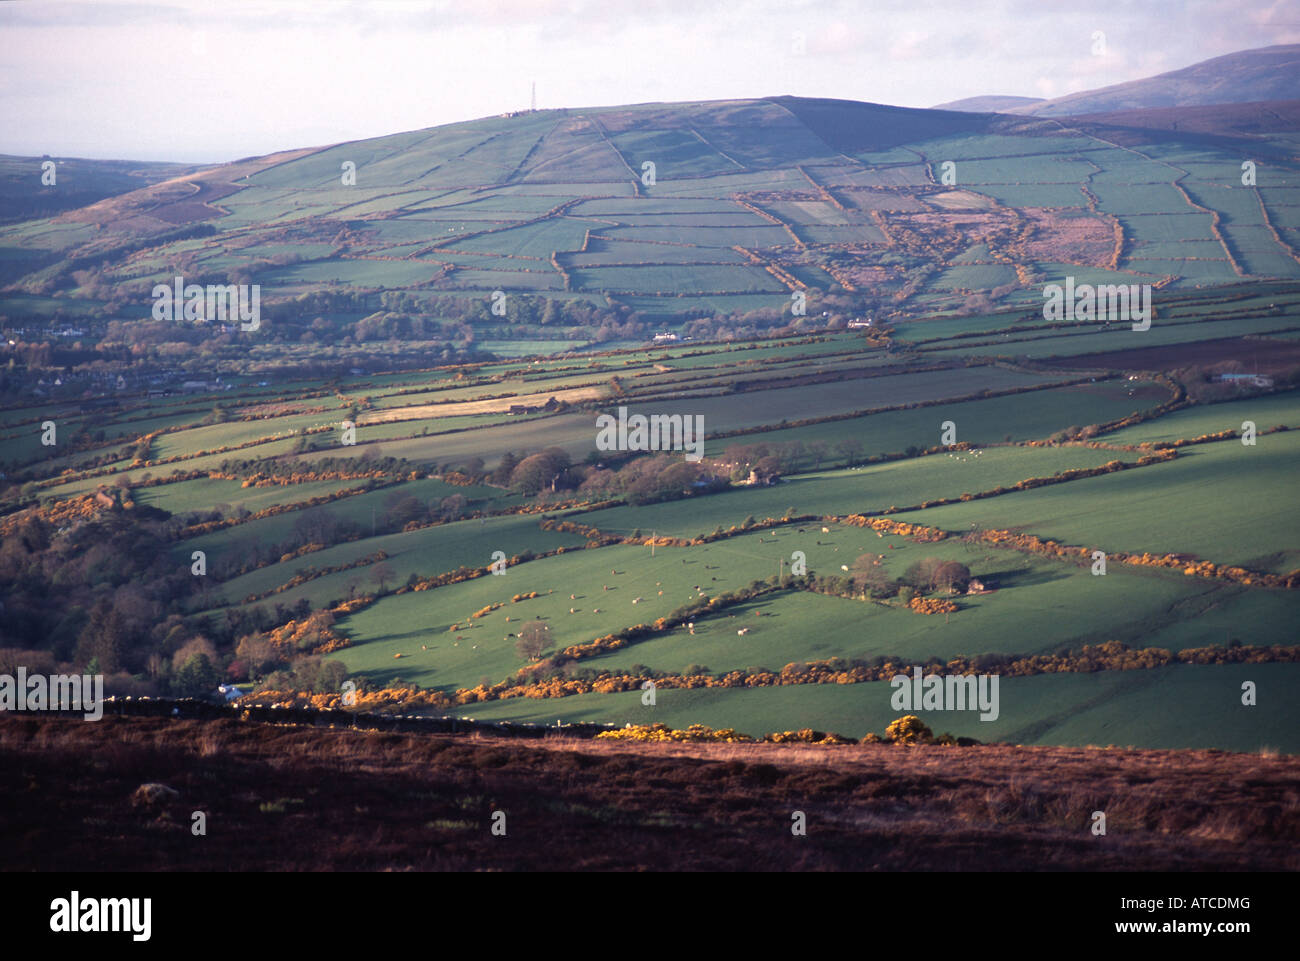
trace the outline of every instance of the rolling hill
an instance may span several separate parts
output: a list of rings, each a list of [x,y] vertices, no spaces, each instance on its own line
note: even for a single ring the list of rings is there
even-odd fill
[[[11,323],[39,328],[56,313],[91,324],[148,315],[152,287],[180,275],[205,283],[250,282],[261,285],[271,340],[299,342],[317,316],[312,338],[332,343],[399,293],[411,305],[458,301],[477,322],[491,322],[490,297],[517,295],[504,318],[526,332],[604,311],[603,316],[672,325],[706,314],[797,320],[800,294],[836,314],[921,312],[1026,301],[1064,272],[1179,288],[1249,279],[1300,277],[1297,167],[1287,138],[1298,126],[1295,108],[1248,108],[1245,117],[1207,120],[1202,107],[1184,123],[1168,114],[1090,116],[1077,122],[778,96],[766,99],[525,112],[323,147],[293,150],[186,173],[59,214],[0,229],[0,262],[9,285],[0,301]],[[1238,184],[1243,154],[1271,164],[1259,187]],[[305,315],[301,298],[324,294],[348,303]]]

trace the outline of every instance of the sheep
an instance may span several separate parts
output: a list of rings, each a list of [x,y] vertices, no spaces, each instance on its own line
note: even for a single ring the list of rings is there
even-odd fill
[[[829,527],[825,526],[824,525],[821,529],[822,534],[823,533],[830,533],[830,531]]]
[[[593,611],[594,614],[598,614],[600,613],[600,609],[596,607]]]
[[[576,608],[572,607],[569,609],[569,613],[572,614],[576,613]]]
[[[737,631],[738,636],[744,636],[749,632],[749,628],[743,628]]]

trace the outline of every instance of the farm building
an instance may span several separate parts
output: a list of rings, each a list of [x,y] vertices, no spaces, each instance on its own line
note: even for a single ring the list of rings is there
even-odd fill
[[[1259,387],[1273,387],[1273,378],[1266,375],[1239,373],[1225,373],[1216,376],[1215,380],[1219,382],[1248,384]]]

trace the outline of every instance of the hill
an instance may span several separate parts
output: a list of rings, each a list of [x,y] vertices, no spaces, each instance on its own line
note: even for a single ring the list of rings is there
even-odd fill
[[[946,103],[936,105],[931,109],[980,113],[997,112],[1009,112],[1012,108],[1025,107],[1044,102],[1045,98],[1008,95],[986,95],[966,98]]]
[[[1132,110],[1291,99],[1300,88],[1300,44],[1289,44],[1235,52],[1152,77],[1079,92],[1032,104],[1010,107],[1007,112],[1044,117],[1061,117]]]
[[[267,323],[259,342],[331,344],[397,335],[453,341],[461,352],[510,328],[523,339],[643,342],[651,333],[702,318],[728,318],[717,330],[802,328],[815,317],[909,316],[936,310],[970,310],[1023,301],[1061,271],[1175,288],[1256,278],[1300,278],[1294,205],[1286,179],[1296,168],[1288,143],[1294,107],[1260,105],[1238,118],[1089,115],[1071,128],[1054,119],[899,107],[843,100],[779,98],[523,112],[317,148],[302,148],[186,173],[55,215],[0,228],[0,306],[14,328],[33,331],[72,321],[96,344],[118,323],[149,316],[152,288],[183,276],[202,283],[257,283]],[[1273,167],[1270,181],[1249,195],[1224,191],[1222,170],[1239,168],[1243,150]],[[211,340],[212,329],[187,324],[168,338],[155,326],[130,335],[150,340]]]
[[[288,728],[250,723],[107,718],[96,724],[8,717],[0,721],[0,782],[18,830],[0,858],[5,868],[91,871],[314,870],[922,870],[1039,871],[1065,865],[1080,870],[1294,870],[1296,823],[1285,811],[1298,760],[1221,753],[1082,749],[634,743],[556,739],[535,742]],[[195,844],[190,828],[196,809],[219,831],[220,844]],[[148,804],[136,795],[143,780],[162,783],[176,794]],[[793,810],[805,812],[808,836],[789,843]],[[1089,832],[1093,810],[1105,810],[1109,824],[1102,840]],[[491,833],[494,811],[504,812],[507,842]],[[81,844],[66,844],[67,825],[78,824]]]

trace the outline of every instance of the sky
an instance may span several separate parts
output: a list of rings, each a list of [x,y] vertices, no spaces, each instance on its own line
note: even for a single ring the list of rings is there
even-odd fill
[[[73,2],[21,0],[0,5],[0,153],[207,163],[376,136],[528,108],[534,80],[539,109],[791,95],[844,98],[921,108],[985,93],[1051,97],[1153,75],[1243,49],[1300,41],[1300,0],[1198,0],[1191,2],[1090,0],[1063,8],[1056,0],[1005,0],[1001,2],[796,0],[464,0],[460,2],[312,0],[100,0]]]

